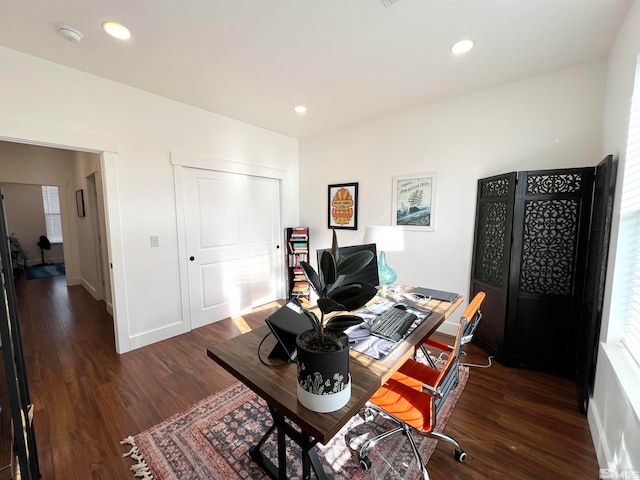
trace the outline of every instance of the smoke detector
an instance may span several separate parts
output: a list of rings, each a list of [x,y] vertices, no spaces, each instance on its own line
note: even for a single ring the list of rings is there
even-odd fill
[[[58,33],[64,38],[71,42],[78,43],[83,37],[82,33],[76,29],[66,25],[62,25],[57,28]]]

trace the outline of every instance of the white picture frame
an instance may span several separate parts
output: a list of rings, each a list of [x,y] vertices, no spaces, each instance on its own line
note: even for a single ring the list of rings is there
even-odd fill
[[[393,176],[392,197],[392,225],[402,226],[405,230],[428,231],[435,231],[436,226],[437,180],[437,172],[418,173]]]

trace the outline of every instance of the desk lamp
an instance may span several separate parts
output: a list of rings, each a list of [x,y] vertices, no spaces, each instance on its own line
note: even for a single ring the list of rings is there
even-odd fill
[[[378,251],[378,272],[380,285],[384,287],[391,285],[395,282],[397,275],[395,271],[387,264],[385,252],[392,251],[399,251],[404,250],[404,245],[403,228],[400,226],[368,226],[365,228],[364,243],[375,243]]]

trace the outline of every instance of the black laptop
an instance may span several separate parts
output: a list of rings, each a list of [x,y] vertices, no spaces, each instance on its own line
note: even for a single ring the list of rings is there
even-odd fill
[[[421,287],[417,287],[412,289],[410,293],[414,293],[423,295],[426,297],[430,297],[434,299],[443,301],[452,302],[458,297],[457,293],[450,292],[432,289]]]
[[[300,333],[314,328],[313,322],[304,312],[299,302],[295,299],[289,301],[265,320],[278,342],[268,357],[290,361],[294,361],[297,355],[296,346],[296,338]]]

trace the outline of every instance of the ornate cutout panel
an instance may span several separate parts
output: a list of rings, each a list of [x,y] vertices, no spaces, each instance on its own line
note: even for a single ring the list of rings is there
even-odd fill
[[[582,174],[576,173],[572,174],[561,174],[539,175],[529,175],[527,178],[527,194],[545,194],[568,193],[577,193],[581,191],[582,187]]]
[[[500,178],[498,179],[486,181],[481,183],[481,198],[496,197],[506,197],[508,193],[509,183],[509,178]]]
[[[479,217],[476,248],[475,279],[499,287],[503,284],[503,267],[507,225],[507,206],[506,202],[492,202],[480,205],[478,212]]]
[[[579,201],[575,199],[551,200],[530,201],[525,204],[525,217],[521,263],[520,288],[521,292],[568,296],[572,295],[573,273],[573,261],[576,248],[576,240],[578,224]]]

